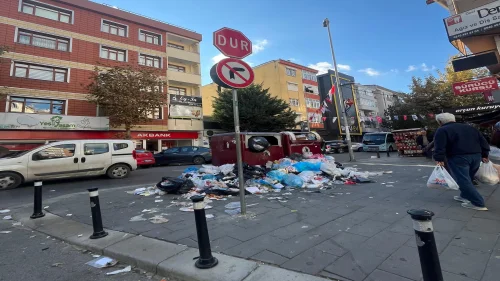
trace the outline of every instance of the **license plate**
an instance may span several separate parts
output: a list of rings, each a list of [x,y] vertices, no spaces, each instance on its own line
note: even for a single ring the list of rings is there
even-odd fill
[[[152,162],[152,160],[146,160],[143,162]]]

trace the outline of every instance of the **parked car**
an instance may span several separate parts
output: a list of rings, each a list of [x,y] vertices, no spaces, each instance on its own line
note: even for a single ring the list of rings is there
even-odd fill
[[[5,157],[0,159],[0,190],[16,188],[23,183],[39,180],[52,179],[69,178],[87,176],[106,175],[111,178],[116,179],[129,177],[130,171],[137,169],[136,154],[134,150],[135,145],[132,141],[126,140],[75,140],[71,141],[54,142],[10,157]]]
[[[355,151],[362,152],[363,150],[363,144],[361,143],[351,143],[352,150]]]
[[[136,149],[135,152],[136,153],[136,157],[137,165],[142,168],[147,168],[152,166],[156,163],[154,155],[152,152],[146,150]]]
[[[348,150],[347,142],[342,140],[335,140],[333,141],[326,141],[325,144],[325,152],[328,153],[343,153]]]
[[[182,147],[172,147],[154,155],[155,160],[157,165],[178,164],[192,163],[198,165],[205,164],[203,163],[211,162],[212,158],[212,154],[210,149],[205,147],[189,146]]]

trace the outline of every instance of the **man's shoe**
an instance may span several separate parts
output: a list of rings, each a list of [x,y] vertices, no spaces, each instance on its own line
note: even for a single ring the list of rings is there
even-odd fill
[[[469,203],[470,201],[461,197],[462,196],[454,196],[453,199],[460,202],[465,203]]]
[[[474,205],[469,202],[465,203],[461,203],[462,207],[471,209],[479,211],[487,211],[489,210],[485,207],[479,207]]]

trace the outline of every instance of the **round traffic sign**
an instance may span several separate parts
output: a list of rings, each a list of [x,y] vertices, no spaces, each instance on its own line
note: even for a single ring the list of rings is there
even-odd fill
[[[222,82],[227,85],[233,88],[244,88],[249,86],[254,80],[254,73],[252,68],[248,64],[241,60],[231,58],[227,58],[222,60],[218,63],[216,67],[216,71],[217,75]]]

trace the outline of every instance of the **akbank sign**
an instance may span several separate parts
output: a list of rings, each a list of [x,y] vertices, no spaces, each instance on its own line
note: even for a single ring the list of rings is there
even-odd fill
[[[455,15],[444,19],[444,23],[448,34],[449,40],[452,41],[457,39],[464,38],[483,33],[494,28],[500,27],[500,1],[496,1],[457,15]]]

